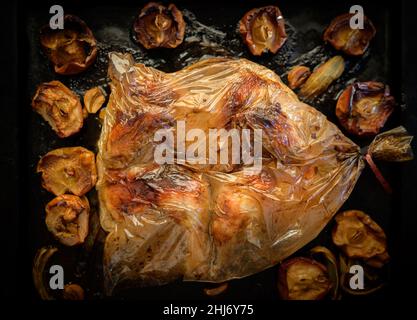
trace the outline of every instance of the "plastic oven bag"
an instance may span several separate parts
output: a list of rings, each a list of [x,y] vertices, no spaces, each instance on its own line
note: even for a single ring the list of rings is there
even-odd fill
[[[207,59],[173,73],[165,73],[135,62],[129,54],[111,53],[109,71],[111,82],[111,93],[104,117],[97,159],[99,178],[97,188],[99,196],[101,225],[107,233],[103,257],[106,293],[111,294],[116,287],[160,285],[179,278],[191,281],[221,282],[250,275],[272,266],[302,247],[316,237],[349,196],[365,164],[360,148],[345,136],[317,110],[299,101],[297,97],[273,71],[247,60],[219,58]],[[198,128],[206,133],[213,129],[262,129],[262,170],[250,170],[247,164],[235,163],[231,160],[224,164],[210,163],[208,156],[199,163],[184,161],[171,164],[157,164],[154,157],[159,140],[154,138],[161,129],[179,136],[178,123],[181,119],[187,130]],[[389,160],[407,160],[411,155],[410,138],[403,128],[397,128],[395,134],[385,133],[377,138],[370,148],[380,159],[388,148]],[[230,145],[215,140],[219,152]],[[186,151],[174,144],[176,158]],[[187,140],[185,150],[193,144]]]

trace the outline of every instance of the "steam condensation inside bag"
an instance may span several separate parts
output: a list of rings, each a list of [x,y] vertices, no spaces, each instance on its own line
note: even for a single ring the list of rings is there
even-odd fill
[[[135,63],[129,54],[111,53],[110,60],[111,96],[107,107],[99,144],[98,164],[99,178],[97,186],[100,202],[101,225],[108,232],[104,254],[104,267],[107,294],[111,294],[116,286],[142,286],[163,284],[178,278],[194,281],[221,282],[259,272],[276,264],[315,238],[349,196],[364,166],[359,147],[341,133],[339,129],[315,109],[299,101],[295,94],[270,70],[247,60],[219,58],[204,60],[174,73],[166,73]],[[200,163],[158,164],[154,158],[156,146],[155,133],[161,129],[178,135],[177,121],[184,121],[187,130],[200,129],[208,136],[212,129],[262,130],[262,170],[250,171],[245,163],[210,163],[209,159]],[[193,143],[187,140],[185,150]]]

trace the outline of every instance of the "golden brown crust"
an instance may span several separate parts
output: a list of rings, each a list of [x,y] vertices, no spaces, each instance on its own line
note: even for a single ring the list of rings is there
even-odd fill
[[[149,214],[150,212],[163,211],[167,213],[175,222],[182,224],[188,224],[185,212],[192,209],[194,214],[207,209],[203,199],[207,197],[207,191],[204,182],[193,176],[190,172],[175,166],[169,167],[163,167],[152,164],[138,168],[133,167],[125,171],[114,170],[113,172],[108,172],[106,180],[101,189],[101,198],[105,207],[110,213],[113,219],[120,222],[126,217],[134,215],[139,216]]]
[[[150,2],[142,9],[133,26],[136,40],[147,49],[157,48],[161,47],[168,48],[174,48],[181,44],[183,41],[185,29],[185,23],[181,12],[174,4],[170,4],[166,7],[158,3]]]
[[[37,167],[37,172],[42,174],[42,187],[58,196],[66,193],[70,193],[81,196],[88,192],[95,184],[97,180],[97,176],[95,160],[95,155],[90,151],[82,147],[68,147],[53,150],[44,155],[40,160]]]
[[[258,200],[250,195],[238,190],[232,190],[234,191],[220,193],[216,201],[216,213],[213,217],[211,231],[211,233],[215,241],[220,245],[227,243],[241,232],[245,230],[251,219],[259,217],[262,213],[262,208]]]
[[[83,127],[83,114],[81,104],[77,95],[59,81],[51,81],[51,82],[40,84],[32,100],[32,108],[38,113],[47,121],[58,136],[62,138],[70,136],[78,132]]]
[[[59,29],[55,30],[51,29],[49,25],[42,26],[40,39],[42,48],[54,66],[55,73],[65,75],[70,75],[77,74],[85,70],[95,61],[98,51],[97,46],[97,42],[92,32],[83,20],[73,15],[65,15],[64,20],[64,29]]]
[[[116,117],[116,123],[109,132],[107,141],[105,146],[106,150],[106,158],[112,161],[116,166],[120,165],[125,166],[134,159],[138,154],[145,152],[147,146],[152,142],[155,132],[159,129],[164,127],[169,120],[159,114],[137,112],[131,113],[127,113],[117,112]]]
[[[340,50],[349,55],[356,56],[363,55],[368,47],[370,42],[376,34],[376,30],[372,22],[365,16],[364,19],[364,29],[352,29],[350,26],[350,21],[354,14],[346,13],[334,18],[323,34],[323,38],[325,42],[329,42],[336,50]]]
[[[274,6],[268,6],[264,7],[252,9],[243,16],[239,23],[239,30],[243,40],[252,54],[258,56],[265,52],[269,51],[275,54],[283,45],[287,38],[284,20],[278,7]]]
[[[77,245],[83,243],[88,234],[89,220],[89,212],[90,210],[89,203],[86,197],[81,198],[77,196],[64,194],[53,199],[46,206],[46,220],[45,220],[48,230],[63,244],[69,246]]]
[[[103,187],[102,192],[106,207],[110,212],[113,218],[117,221],[122,221],[125,215],[139,215],[143,213],[152,206],[152,202],[156,200],[156,195],[154,191],[141,180],[134,181],[124,180],[120,180],[114,183],[108,183]]]

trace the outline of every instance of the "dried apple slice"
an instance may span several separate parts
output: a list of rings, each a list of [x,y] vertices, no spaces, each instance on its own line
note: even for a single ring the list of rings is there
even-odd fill
[[[63,244],[68,246],[72,246],[83,243],[88,234],[89,216],[90,207],[86,197],[79,198],[81,197],[65,194],[52,199],[46,206],[46,224],[49,231]]]
[[[142,45],[147,49],[157,48],[161,47],[168,48],[174,48],[181,44],[183,41],[185,29],[185,23],[181,11],[173,4],[171,4],[166,7],[158,3],[150,2],[142,9],[133,26],[136,41]]]
[[[77,95],[59,81],[53,81],[41,84],[38,88],[32,100],[32,108],[38,113],[47,121],[58,136],[62,138],[70,136],[78,132],[83,127],[83,113],[81,104]]]
[[[95,161],[95,157],[94,153],[82,147],[68,147],[53,150],[42,157],[37,166],[37,172],[42,173],[42,184],[45,189],[57,195],[61,195],[65,193],[70,193],[81,196],[88,192],[95,184],[97,179],[97,175]]]
[[[271,51],[269,52],[276,53],[283,45],[287,38],[284,20],[278,7],[274,6],[265,6],[267,7],[256,8],[251,10],[245,14],[239,23],[239,30],[244,42],[248,47],[252,54],[258,56],[265,52]]]

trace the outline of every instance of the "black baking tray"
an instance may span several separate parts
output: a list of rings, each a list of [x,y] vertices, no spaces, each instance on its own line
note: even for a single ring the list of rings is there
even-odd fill
[[[168,72],[178,70],[205,55],[227,55],[244,57],[269,67],[284,79],[286,71],[298,61],[313,66],[336,53],[329,47],[323,45],[321,37],[324,29],[334,17],[349,10],[352,4],[361,4],[377,29],[377,34],[364,58],[347,59],[347,72],[330,88],[330,92],[311,104],[324,113],[332,122],[337,123],[334,113],[335,95],[352,79],[381,81],[388,84],[399,105],[384,128],[384,131],[403,124],[412,135],[417,133],[416,98],[416,76],[412,71],[416,64],[408,55],[411,50],[406,43],[410,31],[402,17],[409,16],[406,4],[400,1],[386,4],[367,1],[354,2],[348,1],[271,1],[175,1],[176,5],[186,12],[186,20],[190,27],[185,36],[206,35],[209,41],[220,43],[220,48],[204,48],[186,43],[173,50],[146,51],[134,42],[131,32],[132,22],[145,1],[119,1],[111,3],[83,1],[60,1],[66,12],[77,15],[89,25],[98,40],[100,52],[97,60],[91,68],[81,75],[65,77],[55,74],[39,46],[39,28],[50,20],[49,8],[53,3],[14,5],[15,30],[10,36],[16,45],[18,64],[13,74],[16,87],[10,86],[18,95],[18,107],[7,123],[10,129],[2,138],[2,146],[9,145],[8,153],[2,154],[2,167],[11,169],[6,173],[14,191],[7,200],[15,199],[18,216],[12,220],[19,229],[9,239],[11,248],[10,258],[18,263],[20,287],[28,288],[20,293],[35,302],[39,298],[32,284],[31,271],[33,256],[41,246],[52,244],[60,248],[54,259],[65,267],[65,282],[75,281],[85,287],[87,299],[103,299],[101,262],[102,244],[99,240],[91,247],[66,248],[53,239],[46,229],[44,221],[44,205],[54,197],[41,187],[39,176],[35,172],[38,159],[48,151],[59,147],[80,145],[95,151],[101,125],[96,116],[89,116],[81,132],[69,138],[59,139],[37,113],[31,112],[30,101],[39,83],[58,79],[81,95],[85,89],[102,84],[106,89],[107,55],[109,51],[130,51],[138,61]],[[395,191],[392,195],[386,195],[369,168],[365,168],[351,195],[341,209],[361,209],[371,215],[386,231],[391,259],[386,276],[386,287],[374,294],[364,297],[344,297],[344,299],[385,299],[396,296],[396,292],[404,283],[404,273],[413,266],[404,252],[409,243],[416,220],[412,213],[416,213],[416,160],[401,164],[377,163],[380,169]],[[242,43],[236,29],[238,21],[250,8],[277,3],[286,19],[289,40],[277,54],[258,58],[252,57]],[[277,266],[249,277],[232,281],[227,291],[219,297],[209,298],[214,301],[226,299],[241,300],[277,300]],[[207,284],[177,281],[166,286],[119,291],[115,299],[166,300],[210,300],[202,293]],[[331,221],[320,235],[297,254],[301,254],[318,243],[331,247],[329,231],[332,226]],[[91,191],[88,195],[93,208],[93,215],[97,215],[97,203],[95,191]],[[353,141],[362,146],[369,144],[370,140],[351,137]],[[101,231],[96,238],[102,240],[105,234]],[[13,189],[5,187],[4,197]],[[17,142],[10,144],[10,137]],[[201,27],[200,23],[213,28]]]

